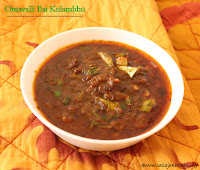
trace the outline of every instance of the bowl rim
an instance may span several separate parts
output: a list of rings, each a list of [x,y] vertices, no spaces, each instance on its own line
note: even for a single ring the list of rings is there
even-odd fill
[[[49,128],[54,130],[62,135],[67,136],[68,136],[77,140],[89,143],[104,144],[117,144],[126,142],[137,141],[135,140],[140,141],[154,134],[166,126],[176,115],[182,103],[183,99],[184,91],[184,87],[183,78],[180,69],[177,64],[171,56],[162,48],[158,45],[152,41],[142,36],[132,32],[116,28],[102,27],[82,27],[84,28],[79,28],[66,31],[62,32],[51,37],[44,41],[33,50],[29,55],[24,64],[21,72],[20,81],[21,91],[24,99],[26,103],[35,116],[46,126]],[[179,103],[176,104],[177,106],[175,111],[173,112],[175,113],[164,125],[159,127],[160,128],[156,128],[161,121],[165,118],[168,112],[165,115],[156,125],[149,130],[139,135],[127,138],[110,140],[104,139],[96,139],[79,136],[66,131],[61,129],[53,124],[49,121],[46,118],[40,110],[31,105],[28,99],[28,94],[25,93],[24,88],[25,90],[24,78],[27,64],[31,58],[30,56],[34,56],[35,51],[37,51],[45,45],[48,41],[52,41],[56,39],[64,34],[69,34],[73,32],[76,32],[80,30],[87,31],[94,30],[92,29],[96,29],[102,31],[112,30],[115,31],[122,31],[127,32],[132,34],[136,37],[143,40],[148,42],[149,43],[153,43],[154,46],[158,46],[155,48],[159,48],[162,50],[169,56],[170,56],[171,60],[175,64],[178,69],[179,73],[179,76],[181,76],[181,80],[180,84],[183,84],[180,88],[181,94]],[[38,114],[39,111],[42,114]],[[45,60],[40,64],[41,65]],[[158,61],[157,62],[160,64]]]

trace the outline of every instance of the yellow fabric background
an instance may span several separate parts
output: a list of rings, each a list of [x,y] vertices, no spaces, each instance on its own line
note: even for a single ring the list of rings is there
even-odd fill
[[[175,52],[170,40],[161,20],[158,8],[161,10],[167,7],[180,4],[173,1],[158,0],[157,3],[153,0],[70,0],[66,1],[62,0],[50,0],[46,1],[32,0],[27,1],[23,0],[19,1],[5,0],[0,1],[0,169],[4,170],[11,169],[77,169],[136,169],[150,169],[141,166],[142,163],[149,164],[181,164],[185,163],[190,164],[194,162],[200,163],[200,139],[199,90],[199,50],[188,52]],[[154,135],[135,145],[119,151],[109,152],[100,152],[88,151],[71,145],[60,140],[38,121],[26,105],[23,99],[20,88],[20,75],[23,64],[28,56],[34,48],[25,42],[37,43],[39,44],[48,38],[61,32],[77,28],[98,26],[118,28],[130,31],[143,36],[155,42],[167,51],[180,67],[184,75],[185,91],[183,103],[176,117],[163,129]],[[29,5],[40,6],[38,5],[47,6],[53,5],[67,7],[76,6],[83,7],[87,10],[83,13],[69,13],[65,14],[61,13],[12,13],[5,12],[5,6],[18,7],[28,7]],[[188,35],[186,39],[177,35],[184,34],[184,30],[178,24],[168,32],[176,49],[184,45],[176,42],[177,37],[182,42],[187,39],[193,45],[192,35]],[[39,15],[43,16],[48,15],[83,15],[83,17],[7,17],[7,15],[15,15],[22,16],[25,15]],[[199,33],[199,25],[195,25],[200,19],[195,19],[190,21],[194,29]],[[54,142],[48,151],[44,143],[48,143],[48,139]],[[161,167],[155,169],[164,169]]]

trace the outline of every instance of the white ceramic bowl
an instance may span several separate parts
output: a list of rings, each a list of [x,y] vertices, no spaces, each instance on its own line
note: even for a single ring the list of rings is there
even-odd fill
[[[37,118],[42,122],[57,135],[61,138],[70,143],[79,147],[91,150],[102,151],[108,151],[121,149],[130,146],[139,142],[146,138],[155,133],[167,125],[174,117],[178,111],[181,105],[183,97],[184,91],[184,86],[182,76],[180,71],[178,67],[172,58],[160,47],[151,41],[143,37],[133,33],[126,31],[118,29],[101,27],[90,27],[84,28],[76,29],[64,32],[54,36],[48,39],[41,44],[30,54],[25,63],[22,69],[21,76],[21,88],[24,99],[28,106]],[[37,70],[44,61],[56,51],[68,45],[87,40],[108,40],[112,41],[121,42],[135,47],[145,52],[151,56],[160,63],[165,70],[170,80],[172,88],[172,93],[171,104],[169,109],[166,115],[159,124],[149,131],[145,133],[138,136],[124,139],[114,140],[103,140],[91,139],[83,137],[78,136],[67,132],[55,126],[48,121],[41,113],[37,108],[33,96],[33,83],[35,75],[35,70]]]

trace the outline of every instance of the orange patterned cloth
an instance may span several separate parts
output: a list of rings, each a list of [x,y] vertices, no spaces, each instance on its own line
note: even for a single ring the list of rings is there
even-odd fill
[[[66,0],[50,0],[46,1],[32,0],[27,1],[25,0],[18,1],[2,0],[0,7],[0,170],[32,169],[36,170],[45,169],[51,170],[56,169],[60,170],[65,169],[75,170],[84,169],[103,169],[107,170],[124,169],[164,169],[168,168],[179,169],[192,169],[199,168],[200,160],[200,113],[199,115],[200,106],[200,4],[199,0],[111,0]],[[21,94],[20,83],[20,74],[23,65],[28,56],[34,48],[48,38],[58,33],[72,29],[93,26],[98,26],[119,28],[133,32],[143,36],[155,42],[168,52],[180,67],[183,74],[185,86],[185,92],[182,105],[177,115],[167,126],[157,133],[137,144],[127,148],[118,151],[108,152],[98,152],[85,150],[74,146],[61,140],[46,127],[34,116],[26,105]],[[61,12],[49,13],[49,7],[54,5],[57,7],[68,7],[77,6],[85,8],[85,12],[69,12],[65,13]],[[21,8],[31,6],[41,6],[47,8],[47,12],[9,12],[10,8]],[[7,11],[4,9],[7,5]]]

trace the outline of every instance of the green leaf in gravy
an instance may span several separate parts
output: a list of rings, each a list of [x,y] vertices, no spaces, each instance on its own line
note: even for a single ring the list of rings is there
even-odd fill
[[[61,86],[62,84],[62,79],[60,79],[57,83],[58,86]]]
[[[101,98],[98,97],[99,100],[104,103],[107,104],[108,108],[109,109],[114,110],[115,106],[115,103],[112,102],[107,99],[108,100]]]
[[[124,71],[128,74],[131,79],[133,76],[137,71],[140,67],[141,66],[137,67],[123,66],[117,66],[120,70]]]
[[[61,95],[61,90],[55,90],[54,93],[55,98],[56,97],[60,97]]]
[[[145,100],[143,103],[141,108],[140,109],[141,111],[150,112],[152,108],[156,105],[156,103],[155,99],[147,99],[149,100]]]
[[[82,71],[84,75],[95,75],[99,74],[100,69],[95,67],[90,67],[87,69],[83,69],[83,71]]]
[[[108,65],[109,66],[111,67],[114,66],[112,57],[106,53],[104,52],[97,52],[97,53]]]
[[[91,74],[94,75],[98,74],[100,70],[99,68],[94,67],[90,67],[89,69]]]

